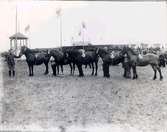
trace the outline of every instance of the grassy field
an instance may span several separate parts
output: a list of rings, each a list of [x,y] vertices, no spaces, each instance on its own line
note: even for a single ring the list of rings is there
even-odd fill
[[[2,73],[1,80],[1,90],[3,94],[3,97],[1,101],[1,129],[11,126],[15,127],[20,126],[26,127],[27,126],[38,126],[43,129],[59,128],[57,131],[65,132],[66,131],[89,132],[100,131],[107,132],[111,130],[124,132],[137,131],[141,131],[150,132],[154,131],[167,132],[167,68],[162,68],[164,79],[163,81],[159,81],[159,75],[157,80],[153,81],[153,72],[150,66],[137,68],[139,79],[137,80],[126,79],[122,77],[123,71],[122,66],[111,66],[110,69],[111,79],[103,78],[102,67],[99,63],[98,77],[91,76],[91,68],[84,69],[85,77],[79,78],[77,69],[74,76],[70,76],[70,70],[69,66],[64,66],[64,74],[56,77],[52,76],[51,69],[49,75],[43,75],[45,69],[44,65],[36,66],[34,70],[35,74],[34,77],[28,77],[28,68],[25,61],[18,61],[16,64],[16,78],[9,78],[6,63],[1,62],[1,69]]]

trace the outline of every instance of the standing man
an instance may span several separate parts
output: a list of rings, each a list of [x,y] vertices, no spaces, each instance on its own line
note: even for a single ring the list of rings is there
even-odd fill
[[[20,58],[20,56],[18,56],[14,55],[13,51],[10,49],[6,57],[7,62],[9,70],[9,76],[11,77],[13,73],[13,78],[15,75],[15,62],[14,58]]]
[[[127,52],[124,56],[124,60],[123,64],[124,72],[123,76],[126,78],[131,78],[131,65],[129,61],[129,56],[128,58]]]

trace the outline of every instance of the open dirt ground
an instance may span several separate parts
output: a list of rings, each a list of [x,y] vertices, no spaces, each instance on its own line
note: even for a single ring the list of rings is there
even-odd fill
[[[70,71],[69,65],[64,67],[64,74],[56,77],[52,76],[50,67],[49,75],[43,75],[45,66],[43,65],[34,68],[35,73],[34,77],[28,77],[28,68],[25,61],[20,61],[16,62],[16,78],[9,78],[7,66],[5,62],[1,61],[1,81],[0,79],[1,87],[1,102],[0,106],[1,116],[1,130],[9,128],[13,129],[21,126],[23,130],[28,126],[28,130],[34,131],[35,129],[40,130],[68,132],[68,131],[75,132],[93,132],[97,131],[106,132],[112,131],[117,132],[117,131],[126,132],[134,131],[155,132],[167,132],[167,68],[162,68],[164,79],[163,81],[159,81],[159,75],[157,80],[152,81],[153,72],[150,66],[137,68],[139,79],[137,80],[124,79],[122,76],[123,72],[121,65],[117,66],[111,66],[110,69],[111,78],[107,79],[103,78],[102,67],[99,63],[98,77],[90,76],[91,70],[90,68],[84,69],[85,77],[79,78],[77,68],[74,76],[69,75]]]

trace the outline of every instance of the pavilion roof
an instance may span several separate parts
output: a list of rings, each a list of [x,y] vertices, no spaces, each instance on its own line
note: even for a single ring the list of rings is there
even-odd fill
[[[28,39],[28,37],[27,37],[23,34],[19,32],[17,33],[16,33],[8,38],[12,39]]]

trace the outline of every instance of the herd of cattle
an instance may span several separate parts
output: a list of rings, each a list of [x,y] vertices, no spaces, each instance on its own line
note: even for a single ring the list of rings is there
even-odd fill
[[[86,68],[88,64],[88,66],[92,69],[92,71],[91,75],[93,75],[97,76],[98,72],[98,66],[99,58],[101,58],[103,62],[102,66],[104,77],[110,77],[109,72],[109,66],[113,65],[117,65],[122,62],[122,67],[124,70],[124,77],[131,78],[131,68],[135,74],[136,70],[134,66],[135,65],[136,67],[139,60],[142,62],[142,66],[146,63],[151,65],[155,73],[153,79],[156,79],[156,68],[160,73],[160,79],[162,79],[161,71],[159,71],[159,67],[163,66],[164,68],[167,63],[167,52],[163,51],[159,48],[147,48],[149,49],[135,48],[137,49],[124,47],[122,48],[109,48],[105,47],[101,48],[94,47],[88,48],[84,48],[78,49],[74,47],[72,48],[67,49],[61,48],[57,49],[41,50],[36,50],[30,49],[26,46],[22,46],[19,55],[17,56],[12,53],[12,50],[0,55],[6,58],[9,69],[9,75],[10,77],[13,70],[13,75],[15,75],[15,71],[14,69],[15,63],[14,58],[19,58],[23,55],[25,55],[26,59],[29,69],[29,76],[33,76],[34,74],[33,67],[34,65],[38,65],[45,64],[46,69],[44,74],[48,74],[48,66],[49,62],[51,62],[52,72],[53,70],[53,75],[55,75],[59,74],[59,65],[61,68],[62,73],[63,71],[63,65],[69,65],[71,70],[71,74],[73,75],[75,70],[75,66],[77,66],[79,72],[79,76],[84,76],[84,75],[82,67],[84,64]],[[156,60],[156,56],[158,56],[158,66]],[[136,75],[132,78],[134,79],[138,78],[137,77],[137,72]],[[131,52],[135,54],[132,54],[128,51],[133,51]],[[144,56],[148,54],[149,54],[149,56]],[[134,61],[134,58],[136,58],[136,61]],[[152,54],[154,55],[152,57],[151,54]]]

